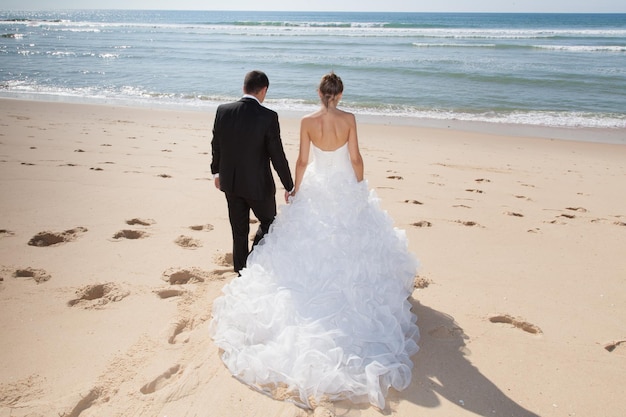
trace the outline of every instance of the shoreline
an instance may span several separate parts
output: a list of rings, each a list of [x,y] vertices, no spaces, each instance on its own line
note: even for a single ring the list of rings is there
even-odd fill
[[[213,301],[232,277],[231,234],[224,195],[214,188],[210,170],[212,113],[163,109],[0,99],[0,306],[0,416],[18,417],[55,415],[108,416],[207,415],[260,417],[381,416],[379,409],[347,402],[323,403],[314,412],[258,393],[231,377],[208,333]],[[626,366],[626,293],[624,249],[626,245],[626,194],[621,192],[626,174],[626,146],[620,145],[370,122],[357,118],[366,181],[398,228],[405,231],[410,248],[421,264],[410,301],[421,333],[410,386],[400,393],[390,389],[385,416],[473,417],[480,416],[552,417],[585,416],[622,417],[623,370]],[[297,160],[299,121],[281,113],[281,135],[290,166]],[[285,203],[278,191],[278,210]]]
[[[484,133],[504,136],[529,137],[622,145],[626,145],[626,129],[617,128],[563,127],[478,121],[472,121],[452,119],[440,119],[403,116],[360,114],[356,111],[357,123],[363,123],[373,125],[400,126],[410,126],[418,128],[431,128],[464,132]],[[119,107],[134,109],[149,109],[184,112],[213,114],[220,103],[208,103],[204,106],[190,106],[182,104],[146,103],[130,100],[75,97],[63,96],[46,96],[31,98],[0,96],[0,100],[30,101],[45,103],[62,103],[84,105]],[[279,117],[298,120],[310,111],[284,110],[267,105],[279,114]]]

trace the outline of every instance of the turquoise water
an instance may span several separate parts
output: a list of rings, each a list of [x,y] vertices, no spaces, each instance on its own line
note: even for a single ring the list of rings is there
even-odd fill
[[[443,13],[349,13],[161,11],[110,11],[24,12],[0,12],[0,97],[103,101],[207,109],[240,96],[243,76],[249,69],[261,69],[269,75],[271,84],[266,105],[277,110],[309,111],[317,107],[316,85],[323,74],[334,69],[347,85],[342,105],[359,114],[549,126],[626,128],[626,14],[465,14]]]

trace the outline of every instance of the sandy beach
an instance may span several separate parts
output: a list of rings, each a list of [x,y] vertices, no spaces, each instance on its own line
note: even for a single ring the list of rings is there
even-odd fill
[[[213,301],[232,277],[230,228],[223,194],[215,189],[210,174],[212,113],[68,103],[0,99],[0,417],[37,416],[239,416],[244,417],[369,416],[575,416],[622,417],[626,414],[626,191],[626,145],[594,142],[595,130],[561,130],[553,137],[526,137],[514,126],[499,127],[497,133],[357,120],[366,178],[399,228],[406,229],[411,248],[422,264],[411,299],[422,335],[410,388],[389,394],[387,410],[345,402],[323,403],[311,411],[255,392],[229,374],[207,332]],[[297,155],[299,119],[281,115],[282,138],[292,169]]]

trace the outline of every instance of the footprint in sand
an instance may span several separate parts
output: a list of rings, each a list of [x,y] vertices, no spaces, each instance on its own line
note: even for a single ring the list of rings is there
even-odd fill
[[[505,214],[510,216],[517,217],[524,217],[524,215],[520,213],[508,211],[509,212],[505,212]]]
[[[192,238],[188,236],[180,235],[175,241],[176,244],[181,247],[187,249],[195,249],[201,247],[202,247],[202,243],[198,240]]]
[[[219,254],[215,255],[213,260],[215,264],[226,267],[230,267],[233,266],[233,257],[232,253],[228,253],[224,254]]]
[[[205,224],[207,225],[199,225],[189,226],[190,229],[196,231],[212,231],[214,228],[214,226],[210,224]]]
[[[28,267],[23,269],[17,269],[14,273],[14,278],[31,278],[38,284],[48,281],[51,277],[45,270]]]
[[[475,179],[475,181],[481,183],[479,182],[483,182],[487,183],[492,181],[491,180],[483,178],[477,178],[479,179]]]
[[[419,205],[423,205],[423,203],[417,200],[407,200],[409,199],[403,201],[406,203],[407,203]]]
[[[423,220],[421,221],[420,221],[412,223],[412,226],[419,227],[432,227],[432,223],[428,221]]]
[[[606,350],[611,353],[615,353],[623,355],[626,355],[626,340],[622,340],[618,341],[609,343],[604,346],[605,350]]]
[[[387,179],[403,180],[403,177],[401,176],[395,175],[391,175],[393,176],[388,176]]]
[[[232,272],[232,269],[207,271],[195,267],[180,269],[170,268],[163,272],[161,279],[171,285],[184,285],[204,282],[207,281],[222,281],[228,273]],[[188,291],[181,288],[162,288],[154,291],[161,299],[165,299],[173,297],[185,295]]]
[[[414,288],[417,289],[423,289],[428,287],[432,282],[433,281],[429,279],[424,277],[419,277],[421,276],[417,275],[414,280]]]
[[[14,232],[6,229],[0,229],[0,238],[2,237],[6,237],[13,236],[16,234]]]
[[[170,268],[162,273],[162,279],[172,285],[182,285],[203,282],[216,279],[215,274],[198,268],[178,269]]]
[[[162,299],[165,299],[180,296],[186,294],[187,292],[186,290],[174,288],[161,288],[163,289],[158,289],[153,291]]]
[[[491,323],[499,323],[510,324],[517,328],[521,329],[526,332],[533,334],[541,334],[542,330],[537,326],[520,319],[515,318],[509,315],[499,315],[488,318]]]
[[[179,341],[185,343],[190,339],[187,337],[185,337],[185,333],[187,333],[191,330],[193,330],[193,321],[188,319],[181,319],[171,324],[168,331],[168,344],[175,344]]]
[[[144,238],[148,236],[148,233],[138,230],[132,230],[127,229],[119,231],[113,235],[113,239],[128,239],[132,240]]]
[[[172,178],[171,175],[165,174],[159,174],[158,177],[165,178]]]
[[[588,211],[588,210],[582,207],[566,207],[566,210],[574,211],[584,213]]]
[[[96,308],[101,308],[110,302],[119,302],[127,296],[129,295],[129,291],[123,289],[115,283],[109,282],[110,283],[88,285],[78,289],[76,293],[77,298],[68,301],[68,306],[80,306],[87,309]]]
[[[178,378],[182,373],[183,367],[178,364],[170,367],[164,372],[150,382],[146,384],[140,388],[140,392],[145,395],[151,394],[163,388]]]
[[[467,221],[457,220],[454,222],[459,223],[465,226],[472,227],[476,226],[477,227],[482,227],[480,228],[484,227],[482,226],[476,222],[472,221]]]
[[[471,192],[480,194],[484,193],[484,191],[477,189],[467,189],[464,191]]]
[[[85,411],[95,404],[99,399],[105,395],[103,388],[99,387],[94,387],[88,394],[81,398],[77,403],[70,411],[61,415],[72,417],[77,417],[84,411]]]
[[[599,218],[591,219],[590,222],[595,223],[602,223],[611,222],[611,224],[618,226],[626,226],[626,222],[619,220],[624,217],[625,216],[619,215],[613,215],[609,217],[613,217],[617,219],[618,219],[618,220],[612,221],[610,219],[604,218]]]
[[[532,199],[523,195],[514,195],[514,197],[520,199],[524,199],[528,201],[532,201]]]
[[[155,221],[151,219],[147,219],[133,218],[134,219],[126,220],[126,224],[133,226],[132,225],[150,226],[156,223]]]
[[[82,227],[76,227],[76,228],[67,230],[63,232],[53,232],[45,231],[39,233],[29,240],[28,245],[33,246],[40,247],[44,247],[56,245],[62,243],[70,242],[74,240],[83,233],[89,229]]]

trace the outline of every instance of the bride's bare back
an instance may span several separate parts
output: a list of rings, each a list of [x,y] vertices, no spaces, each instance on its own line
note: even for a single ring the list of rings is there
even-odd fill
[[[333,151],[347,144],[351,162],[358,182],[362,181],[364,173],[363,161],[359,149],[355,116],[351,113],[340,110],[336,106],[342,94],[338,94],[324,106],[317,111],[302,118],[300,129],[300,147],[298,159],[296,165],[296,175],[295,188],[297,193],[309,160],[310,146],[312,142],[316,148],[326,151]]]
[[[350,135],[356,127],[354,115],[336,108],[321,109],[314,113],[304,117],[301,124],[301,132],[305,133],[310,141],[318,148],[325,151],[332,151],[342,147],[345,143],[349,141]]]
[[[351,113],[338,109],[337,105],[341,99],[343,91],[343,83],[337,75],[332,72],[322,77],[318,91],[322,104],[319,110],[302,118],[300,129],[300,146],[298,159],[296,165],[295,191],[299,189],[308,163],[311,142],[316,147],[324,151],[335,151],[347,143],[351,162],[357,181],[363,181],[363,161],[359,149],[355,116]]]

